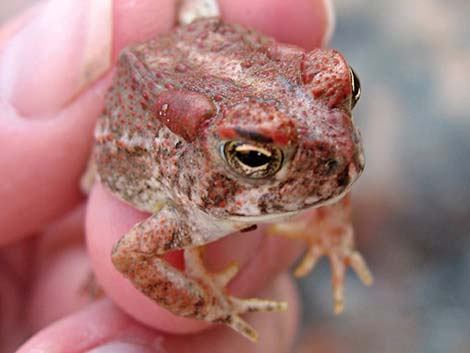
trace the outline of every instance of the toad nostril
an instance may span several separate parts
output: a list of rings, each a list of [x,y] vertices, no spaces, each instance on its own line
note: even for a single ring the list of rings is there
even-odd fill
[[[326,174],[328,174],[329,175],[334,173],[338,167],[339,162],[335,159],[328,159],[325,163],[325,168]]]

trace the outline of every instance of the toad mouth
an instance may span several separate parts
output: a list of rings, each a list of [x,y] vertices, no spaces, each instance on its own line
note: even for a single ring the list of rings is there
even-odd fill
[[[295,210],[297,211],[292,211],[275,213],[271,213],[259,215],[232,215],[226,218],[227,220],[236,222],[251,223],[271,223],[287,219],[296,215],[303,210]]]

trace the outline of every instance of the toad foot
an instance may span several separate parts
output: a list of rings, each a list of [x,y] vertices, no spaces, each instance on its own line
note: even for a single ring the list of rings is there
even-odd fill
[[[186,274],[204,285],[214,298],[218,299],[217,301],[223,314],[217,314],[217,318],[212,319],[213,322],[221,323],[225,324],[254,342],[258,342],[258,335],[255,329],[240,317],[239,315],[249,312],[264,311],[282,311],[287,309],[287,303],[283,302],[253,298],[243,299],[229,295],[225,287],[228,283],[237,273],[239,269],[238,264],[234,262],[222,271],[217,273],[210,273],[206,270],[202,260],[203,246],[189,249],[184,251],[186,270]]]
[[[322,256],[328,256],[332,269],[332,284],[335,314],[340,314],[344,308],[344,279],[347,266],[351,267],[365,285],[370,286],[373,281],[373,277],[362,255],[354,249],[354,234],[351,219],[350,199],[347,197],[334,205],[322,207],[313,211],[310,218],[290,223],[279,223],[271,227],[270,233],[303,240],[308,243],[308,248],[301,261],[294,271],[295,277],[302,277],[308,274],[315,266]]]

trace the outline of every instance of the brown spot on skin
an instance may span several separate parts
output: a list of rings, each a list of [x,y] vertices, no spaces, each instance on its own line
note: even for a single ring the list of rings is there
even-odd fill
[[[262,195],[258,202],[258,208],[261,214],[263,215],[268,213],[268,205],[270,201],[266,196],[267,195]]]
[[[257,229],[257,225],[255,224],[253,225],[252,225],[248,227],[241,229],[240,232],[244,233],[253,231]]]
[[[348,185],[350,180],[349,173],[349,168],[345,168],[344,171],[339,174],[337,178],[338,186],[339,187],[344,187]]]
[[[194,314],[196,317],[199,316],[200,312],[203,311],[204,308],[206,304],[204,298],[200,298],[197,302],[194,303]]]
[[[222,317],[215,320],[214,321],[214,322],[219,323],[228,323],[232,321],[232,317],[231,315],[227,315],[229,316]]]

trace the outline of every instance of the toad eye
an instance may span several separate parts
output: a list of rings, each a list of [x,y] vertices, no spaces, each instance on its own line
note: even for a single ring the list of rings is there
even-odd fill
[[[357,75],[351,67],[349,67],[351,77],[352,95],[351,109],[353,109],[358,101],[359,101],[361,94],[361,90],[360,81]]]
[[[250,144],[239,141],[230,141],[223,145],[221,151],[225,160],[231,168],[233,170],[238,174],[253,179],[261,179],[273,175],[281,168],[283,160],[283,154],[280,149],[272,146],[264,147]]]

